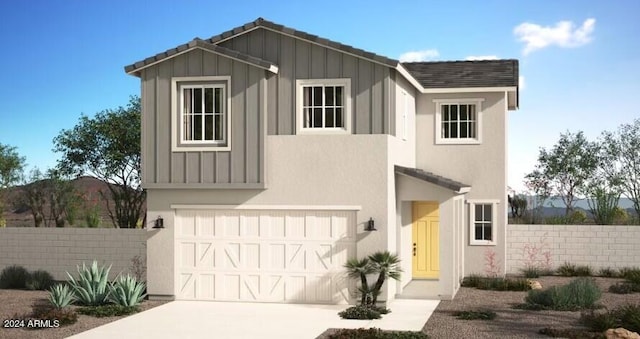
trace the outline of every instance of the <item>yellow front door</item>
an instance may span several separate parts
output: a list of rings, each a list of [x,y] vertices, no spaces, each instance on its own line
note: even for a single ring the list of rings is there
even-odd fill
[[[413,278],[439,278],[439,204],[436,202],[413,202],[412,249],[413,260],[412,261],[412,268]]]

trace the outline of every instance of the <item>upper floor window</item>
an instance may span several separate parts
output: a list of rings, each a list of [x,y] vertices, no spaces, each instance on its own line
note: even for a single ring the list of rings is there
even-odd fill
[[[435,120],[435,135],[437,144],[479,144],[481,141],[481,127],[482,117],[481,104],[484,99],[439,99],[434,101],[436,105]]]
[[[230,150],[230,121],[229,117],[230,105],[230,98],[228,92],[230,77],[177,77],[172,79],[172,105],[174,109],[172,117],[173,145],[173,151],[203,151]]]
[[[470,203],[470,245],[496,245],[496,233],[497,201],[490,200],[482,201],[477,201],[473,200],[468,202]]]
[[[321,79],[317,80],[296,80],[297,124],[297,134],[309,133],[307,134],[316,133],[320,134],[327,133],[350,133],[351,110],[350,107],[350,79]]]

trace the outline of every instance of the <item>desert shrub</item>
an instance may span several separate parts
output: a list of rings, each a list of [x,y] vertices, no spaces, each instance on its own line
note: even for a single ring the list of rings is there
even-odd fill
[[[36,270],[30,274],[29,278],[26,284],[26,287],[31,290],[47,290],[53,286],[54,282],[53,276],[48,272],[44,270]]]
[[[581,318],[582,323],[594,331],[604,332],[608,329],[622,327],[633,332],[640,332],[640,305],[630,305],[622,306],[606,312],[594,312],[594,311],[582,313]]]
[[[520,271],[525,278],[539,278],[541,274],[541,270],[539,267],[533,266],[527,266],[525,267],[520,269]]]
[[[462,311],[454,312],[454,317],[455,315],[458,319],[467,320],[491,320],[495,319],[498,315],[494,312],[489,310],[472,310],[468,311]]]
[[[640,274],[640,268],[634,267],[623,267],[618,269],[618,276],[626,279],[627,277],[637,275],[635,274]]]
[[[357,305],[348,308],[338,313],[339,316],[344,319],[380,319],[382,315],[378,311],[370,307],[365,306],[361,305]]]
[[[556,271],[558,275],[570,277],[579,276],[592,276],[593,272],[591,267],[585,265],[577,266],[570,263],[566,262],[558,267]]]
[[[120,316],[133,314],[139,312],[140,308],[136,306],[122,306],[114,304],[105,304],[107,305],[92,306],[88,306],[82,307],[77,310],[78,313],[91,316],[100,318],[103,317]]]
[[[531,289],[529,283],[526,279],[496,278],[483,278],[480,282],[476,288],[483,290],[506,291],[527,291]]]
[[[146,295],[144,292],[145,290],[145,284],[137,281],[135,277],[129,275],[125,276],[121,276],[111,285],[109,285],[109,300],[118,305],[131,307],[132,306],[136,306],[140,304]]]
[[[607,267],[606,268],[602,268],[598,271],[597,275],[601,277],[603,277],[614,278],[619,276],[617,271],[611,268]]]
[[[635,292],[639,292],[640,286],[626,282],[622,282],[624,283],[616,283],[610,286],[608,290],[609,292],[617,294],[630,294]]]
[[[109,296],[108,280],[108,276],[111,266],[107,267],[104,266],[98,267],[97,261],[94,260],[91,266],[87,267],[83,262],[82,269],[78,266],[77,270],[79,275],[78,279],[75,278],[67,272],[69,279],[69,283],[73,290],[77,300],[81,305],[90,306],[97,306],[106,304]]]
[[[61,309],[67,307],[76,299],[72,290],[68,285],[64,284],[58,284],[50,289],[48,299],[54,308]]]
[[[632,270],[630,270],[626,272],[623,276],[624,279],[628,282],[632,284],[640,285],[640,270],[636,269]]]
[[[360,328],[358,329],[341,329],[328,336],[329,339],[426,339],[430,338],[426,334],[421,332],[399,331],[386,331],[376,328],[370,328],[368,329]]]
[[[73,310],[69,308],[65,309],[58,309],[53,307],[41,305],[36,305],[38,306],[34,306],[33,311],[30,318],[37,320],[49,320],[51,321],[58,320],[60,326],[68,325],[76,323],[78,318],[77,313]],[[25,319],[26,322],[29,319]]]
[[[601,333],[595,333],[586,331],[581,329],[571,328],[564,329],[548,328],[544,328],[540,330],[539,329],[539,333],[550,337],[556,338],[579,339],[605,339],[605,336]]]
[[[476,274],[472,274],[467,277],[464,277],[461,283],[462,288],[463,287],[470,287],[474,288],[477,287],[484,278],[481,276]]]
[[[25,289],[28,280],[30,275],[28,271],[24,267],[16,265],[5,267],[0,274],[0,288],[5,289]]]
[[[601,292],[593,280],[586,278],[579,278],[571,281],[568,285],[556,286],[542,290],[531,290],[525,298],[526,303],[533,306],[533,308],[538,307],[542,309],[550,309],[562,311],[568,311],[591,308],[594,307],[595,303],[601,296]]]

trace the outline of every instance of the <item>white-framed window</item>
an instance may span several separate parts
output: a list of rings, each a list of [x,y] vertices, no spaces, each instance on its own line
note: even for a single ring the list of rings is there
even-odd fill
[[[470,229],[469,231],[470,245],[496,245],[497,234],[496,233],[497,206],[498,202],[497,200],[468,200],[469,205]]]
[[[226,76],[209,76],[205,77],[172,77],[172,129],[173,151],[223,151],[230,150],[230,97],[229,93],[230,77]]]
[[[350,79],[314,79],[309,80],[296,80],[296,108],[297,130],[297,134],[328,134],[332,133],[343,134],[351,133],[351,100]]]
[[[439,99],[433,100],[436,106],[435,113],[435,140],[437,144],[480,144],[482,140],[482,103],[485,99],[471,98],[463,99]]]

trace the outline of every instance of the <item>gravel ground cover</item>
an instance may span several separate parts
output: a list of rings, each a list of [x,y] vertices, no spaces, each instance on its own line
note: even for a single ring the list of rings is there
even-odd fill
[[[580,312],[537,311],[514,309],[513,305],[523,303],[527,292],[511,292],[487,291],[462,287],[453,301],[442,301],[422,330],[434,339],[465,338],[550,338],[537,332],[541,329],[547,327],[563,329],[572,328],[583,328],[579,322]],[[640,297],[639,293],[619,295],[608,292],[609,286],[617,282],[624,281],[620,279],[595,277],[595,281],[603,293],[598,303],[606,308],[610,309],[627,304],[640,304]],[[497,313],[497,317],[493,320],[460,320],[453,316],[454,311],[474,310],[487,309]],[[556,285],[568,284],[574,278],[570,277],[546,276],[534,280],[539,280],[544,288]]]
[[[36,330],[28,329],[5,328],[2,326],[5,320],[14,319],[18,316],[30,313],[34,304],[39,303],[48,303],[46,299],[48,294],[46,291],[34,291],[10,290],[0,289],[0,338],[14,339],[33,338],[51,339],[64,338],[114,321],[122,318],[125,316],[99,318],[78,314],[78,321],[74,324],[57,328],[49,328]],[[160,305],[165,303],[165,301],[150,301],[146,300],[140,306],[141,310],[146,310]]]

